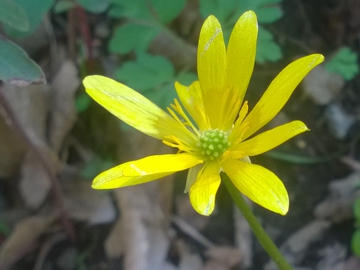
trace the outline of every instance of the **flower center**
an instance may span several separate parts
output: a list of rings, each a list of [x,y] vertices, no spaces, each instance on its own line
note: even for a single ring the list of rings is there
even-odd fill
[[[208,130],[202,133],[197,144],[197,145],[200,149],[202,155],[207,158],[211,160],[214,160],[219,157],[230,147],[230,143],[228,140],[228,135],[227,133],[223,131],[218,129],[213,129],[215,130]]]

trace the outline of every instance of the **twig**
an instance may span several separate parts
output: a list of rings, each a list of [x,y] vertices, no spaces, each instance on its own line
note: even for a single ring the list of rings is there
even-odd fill
[[[190,225],[180,218],[176,216],[172,216],[171,220],[175,225],[179,227],[179,229],[185,233],[203,246],[207,248],[210,248],[215,246],[216,245],[206,238],[194,228]]]

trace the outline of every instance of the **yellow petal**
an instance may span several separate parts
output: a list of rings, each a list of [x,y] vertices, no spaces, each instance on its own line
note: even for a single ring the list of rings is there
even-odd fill
[[[252,138],[241,143],[233,148],[232,151],[242,153],[238,156],[231,155],[234,158],[239,158],[245,156],[254,156],[268,151],[272,149],[285,142],[291,138],[299,134],[309,130],[303,122],[299,121],[292,121],[292,122],[285,124],[264,132]]]
[[[197,157],[191,154],[185,153],[179,154],[173,154],[155,155],[147,157],[131,162],[127,162],[128,166],[123,168],[123,175],[128,176],[136,176],[154,174],[171,172],[175,172],[187,169],[203,162]]]
[[[258,165],[247,163],[232,159],[230,159],[222,164],[222,168],[229,177],[233,183],[243,194],[256,203],[269,210],[284,215],[288,212],[289,204],[289,200],[287,192],[282,182],[275,174],[263,167]]]
[[[101,76],[95,75],[93,76],[87,76],[83,82],[87,93],[96,101],[106,109],[120,119],[131,126],[148,135],[158,139],[163,140],[166,135],[176,134],[180,139],[187,140],[189,137],[187,131],[169,115],[149,100],[137,92],[126,86],[109,78]]]
[[[253,71],[256,53],[256,46],[258,31],[257,19],[256,14],[252,11],[246,12],[240,17],[235,25],[230,37],[227,52],[227,81],[228,87],[233,89],[234,91],[238,91],[238,98],[242,101],[249,83]]]
[[[222,92],[226,89],[225,85],[226,77],[226,52],[221,25],[215,17],[211,15],[205,21],[201,29],[199,40],[197,56],[197,65],[198,75],[201,87],[205,110],[209,117],[209,120],[213,128],[218,127],[219,123],[219,117],[217,109],[222,96]]]
[[[190,189],[190,188],[195,182],[197,178],[199,172],[203,166],[203,164],[199,164],[193,167],[189,168],[187,175],[186,185],[184,191],[184,193],[188,193]]]
[[[250,126],[244,133],[243,138],[244,140],[253,134],[270,121],[281,109],[287,101],[296,87],[301,81],[314,67],[323,62],[324,58],[321,54],[314,54],[298,59],[290,64],[277,75],[259,101],[243,122],[242,127]]]
[[[219,173],[220,169],[218,163],[212,162],[204,165],[200,171],[198,175],[195,183],[191,186],[189,194],[191,203],[194,209],[200,214],[207,216],[211,214],[214,210],[216,193],[219,187],[221,181]]]
[[[175,82],[175,87],[180,100],[183,105],[187,111],[191,116],[198,126],[200,130],[206,130],[210,128],[207,118],[205,114],[201,90],[200,86],[199,81],[195,81],[188,87],[183,85],[178,82]]]
[[[184,170],[201,162],[199,160],[188,154],[170,154],[168,155],[150,156],[139,160],[127,162],[112,168],[98,175],[93,182],[92,187],[96,189],[110,189],[123,187],[140,184],[155,180],[174,173],[178,171]]]

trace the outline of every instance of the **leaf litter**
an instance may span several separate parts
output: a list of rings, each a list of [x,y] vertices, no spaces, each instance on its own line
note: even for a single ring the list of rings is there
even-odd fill
[[[3,113],[0,122],[0,148],[2,155],[0,159],[0,195],[6,202],[0,217],[0,222],[10,227],[10,233],[1,244],[0,257],[3,266],[14,269],[35,266],[40,270],[56,261],[60,270],[75,267],[89,269],[175,269],[266,269],[271,269],[271,265],[240,213],[234,209],[225,191],[219,192],[218,207],[211,218],[197,216],[188,205],[187,195],[183,194],[184,174],[145,185],[112,191],[95,191],[90,188],[91,181],[80,172],[93,157],[119,162],[169,150],[133,131],[120,131],[120,123],[92,104],[78,114],[75,109],[76,99],[81,93],[80,81],[84,71],[82,66],[60,53],[60,43],[57,60],[43,53],[36,62],[56,67],[46,70],[48,85],[29,85],[25,90],[6,85],[5,95],[15,112],[22,129],[30,139],[31,145],[24,141],[7,117]],[[268,157],[258,157],[256,161],[269,164],[284,180],[290,191],[291,209],[288,216],[282,218],[265,213],[254,204],[253,210],[293,266],[304,269],[357,269],[360,260],[352,255],[348,243],[354,227],[351,207],[358,195],[356,166],[349,165],[359,162],[357,121],[359,108],[358,79],[346,80],[320,67],[308,76],[302,87],[310,100],[296,96],[283,113],[289,120],[300,114],[312,130],[296,145],[288,144],[281,150],[298,152],[310,156],[324,156],[340,149],[347,149],[346,155],[312,165],[298,165],[285,160],[280,162]],[[196,42],[201,19],[195,11],[194,1],[190,1],[175,21],[169,24],[171,30],[177,29],[185,43],[178,43],[162,32],[150,40],[148,52],[170,59],[172,66],[169,80],[185,67],[187,71],[194,71]],[[313,32],[301,40],[294,40],[287,27],[293,22],[310,25],[318,22],[319,18],[303,16],[298,4],[282,4],[280,11],[284,18],[276,24],[285,33],[273,32],[267,42],[286,46],[293,42],[303,48],[316,43],[310,38],[318,33]],[[351,10],[351,5],[339,4],[338,10],[332,6],[315,10],[327,18],[334,18],[340,9]],[[351,125],[344,126],[346,119],[336,120],[339,114],[325,115],[334,104],[343,110],[342,116],[351,117]],[[273,53],[263,58],[287,56],[288,52],[274,48]],[[101,63],[112,62],[100,51],[95,51]],[[309,11],[315,2],[305,1],[299,6]],[[334,25],[325,25],[318,31],[334,31]],[[94,48],[106,42],[95,35]],[[336,40],[338,49],[345,45],[339,34]],[[328,131],[334,127],[342,131],[341,137]],[[99,18],[90,14],[92,24],[100,24]],[[66,228],[73,228],[75,238],[70,238]],[[355,70],[354,62],[351,58],[351,77]],[[120,55],[119,60],[129,64],[126,57]],[[277,67],[267,62],[260,67]],[[63,201],[63,209],[57,205],[56,200]],[[54,193],[53,179],[59,184]],[[292,17],[290,8],[298,13]],[[259,80],[255,84],[266,84]]]

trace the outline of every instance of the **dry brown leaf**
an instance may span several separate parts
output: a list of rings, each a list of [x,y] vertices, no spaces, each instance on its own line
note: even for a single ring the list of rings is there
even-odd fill
[[[11,177],[18,169],[20,165],[27,150],[27,145],[19,135],[8,125],[6,123],[3,117],[0,117],[0,154],[1,152],[0,159],[0,177],[3,178]]]
[[[169,212],[171,208],[171,187],[172,183],[170,176],[165,179],[146,184],[114,190],[117,199],[121,215],[121,223],[122,229],[117,231],[123,232],[121,236],[124,252],[124,264],[126,270],[141,270],[164,269],[169,266],[166,261],[169,245],[169,237],[168,233],[170,216]],[[146,156],[152,153],[159,153],[170,150],[161,143],[139,133],[131,133],[126,136],[128,149],[124,151],[130,155],[123,159],[130,160]],[[108,238],[106,243],[114,243],[121,237],[114,233],[110,235],[112,239]],[[111,255],[116,255],[112,251]],[[122,248],[117,251],[121,252]]]
[[[179,266],[179,270],[201,270],[202,268],[202,261],[201,257],[197,254],[185,254],[181,256],[181,258]]]
[[[43,216],[37,215],[28,217],[18,222],[11,234],[6,240],[2,246],[0,252],[0,265],[6,265],[10,264],[14,259],[14,257],[18,257],[18,252],[24,249],[23,248],[32,244],[36,241],[38,237],[44,233],[55,220],[58,216],[54,214],[49,216]]]
[[[353,216],[352,211],[353,204],[356,197],[360,181],[360,172],[356,172],[352,174],[345,178],[333,181],[329,185],[329,195],[326,199],[316,206],[314,213],[316,217],[323,219],[329,219],[332,221],[337,223],[350,218]]]
[[[305,93],[309,95],[315,104],[324,105],[329,103],[333,100],[343,87],[345,83],[343,79],[340,75],[330,73],[325,70],[323,66],[319,66],[315,68],[304,78],[303,83]]]
[[[346,264],[345,260],[347,256],[347,251],[348,253],[346,246],[339,243],[334,243],[336,244],[329,245],[319,250],[318,253],[320,257],[319,261],[316,266],[316,270],[344,270],[349,268],[345,268],[345,264]]]
[[[108,192],[95,190],[91,188],[91,183],[83,181],[75,181],[67,187],[67,192],[64,194],[65,200],[64,200],[67,211],[71,217],[75,220],[81,221],[85,221],[92,225],[99,224],[110,223],[115,219],[116,215],[116,211]]]
[[[78,71],[75,65],[71,60],[64,61],[51,84],[50,97],[51,106],[50,111],[49,138],[49,142],[52,148],[57,152],[59,151],[65,137],[72,127],[76,120],[75,95],[76,91],[80,85],[80,81],[78,75]]]
[[[360,269],[360,258],[353,255],[351,256],[350,256],[347,260],[345,264],[345,267],[341,270],[356,270]]]
[[[321,238],[325,230],[329,228],[331,224],[329,221],[321,220],[314,220],[291,235],[280,248],[281,252],[290,265],[295,266],[304,258],[305,254],[308,249],[310,244],[317,240]],[[270,261],[265,267],[264,269],[269,270],[273,270],[278,269],[274,262]]]
[[[233,214],[234,212],[234,231],[235,245],[242,255],[241,267],[248,268],[252,265],[253,253],[252,255],[253,237],[253,233],[248,223],[242,214],[237,207],[234,207]],[[249,203],[249,205],[253,205],[252,204],[249,199],[245,198]]]
[[[122,257],[125,251],[124,249],[125,247],[123,239],[124,237],[124,227],[122,223],[123,219],[118,219],[112,228],[112,229],[104,244],[105,252],[108,258],[112,259]]]
[[[48,173],[44,169],[43,165],[37,157],[33,152],[34,151],[29,151],[26,156],[21,168],[21,178],[19,184],[19,190],[26,205],[27,206],[33,209],[39,208],[46,198],[50,189],[51,189],[51,184]]]
[[[213,269],[230,269],[232,268],[241,262],[242,258],[242,254],[240,250],[236,248],[230,247],[219,246],[215,246],[208,250],[205,254],[210,260],[206,262],[204,269],[208,270]],[[221,266],[223,268],[217,268]]]
[[[27,134],[32,134],[32,137],[44,139],[46,131],[46,115],[48,107],[47,102],[47,86],[43,85],[31,85],[25,88],[20,88],[10,85],[4,85],[4,94],[6,99],[12,108],[16,117]],[[0,175],[4,177],[10,177],[18,168],[26,152],[27,148],[26,144],[17,132],[19,131],[13,129],[10,119],[6,118],[6,116],[3,112],[0,122],[0,150],[2,154],[0,158]]]
[[[203,230],[208,223],[210,219],[206,216],[200,215],[195,211],[190,202],[188,194],[181,194],[176,197],[175,203],[177,216],[182,220],[198,231],[199,231]],[[217,208],[215,208],[215,213],[217,210]]]

